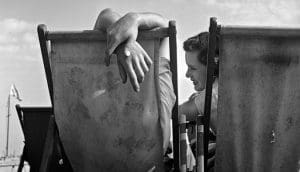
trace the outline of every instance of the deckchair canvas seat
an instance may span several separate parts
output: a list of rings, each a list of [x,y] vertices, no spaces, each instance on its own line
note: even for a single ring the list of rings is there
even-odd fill
[[[220,32],[220,69],[219,92],[218,117],[217,145],[216,160],[216,171],[270,171],[274,172],[285,171],[298,171],[299,167],[300,151],[299,147],[300,141],[300,89],[299,85],[300,81],[300,30],[295,29],[265,28],[243,28],[229,27],[223,26]]]
[[[162,137],[158,118],[157,91],[154,69],[158,65],[153,65],[150,70],[141,86],[141,91],[138,93],[134,92],[130,84],[123,84],[120,78],[115,58],[111,58],[111,65],[107,68],[104,63],[106,41],[68,41],[62,40],[60,41],[53,41],[51,47],[51,65],[53,74],[54,94],[54,111],[61,139],[74,170],[75,171],[97,171],[98,168],[102,171],[144,171],[148,170],[154,166],[158,169],[162,168]],[[158,58],[154,48],[155,44],[158,44],[158,40],[141,41],[142,45],[154,60]]]

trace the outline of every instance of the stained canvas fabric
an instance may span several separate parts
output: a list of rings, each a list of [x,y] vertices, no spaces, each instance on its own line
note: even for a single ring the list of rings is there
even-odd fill
[[[230,27],[226,32],[221,30],[220,45],[220,66],[219,89],[217,143],[215,170],[219,172],[225,172],[229,171],[234,172],[266,172],[299,171],[300,165],[300,77],[300,31],[281,31],[279,32],[275,29],[262,29],[258,30],[244,29],[238,29],[230,30]]]
[[[115,57],[111,59],[111,65],[107,68],[104,63],[105,51],[106,42],[94,41],[61,41],[55,41],[51,43],[51,66],[53,75],[54,91],[54,107],[56,122],[59,129],[59,133],[67,155],[74,170],[77,171],[146,171],[154,167],[158,171],[163,171],[163,165],[162,134],[159,121],[158,88],[158,78],[153,76],[158,75],[158,62],[157,58],[158,52],[154,47],[157,47],[158,40],[151,40],[141,41],[141,44],[148,53],[153,59],[154,63],[141,85],[141,89],[139,93],[134,92],[129,82],[124,85],[120,79]]]

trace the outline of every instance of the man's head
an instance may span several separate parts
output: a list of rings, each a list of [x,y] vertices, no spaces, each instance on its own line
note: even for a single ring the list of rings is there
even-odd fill
[[[186,77],[191,79],[194,85],[195,90],[200,91],[204,90],[205,89],[206,79],[207,56],[208,48],[208,43],[209,33],[207,32],[201,32],[201,33],[195,36],[189,38],[184,42],[183,47],[186,52],[185,59],[186,57],[186,64],[188,65],[188,69],[186,73]],[[216,70],[214,74],[217,78],[218,74],[218,70]]]

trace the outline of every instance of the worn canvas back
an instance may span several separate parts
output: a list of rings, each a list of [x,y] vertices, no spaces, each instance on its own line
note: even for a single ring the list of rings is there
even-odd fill
[[[221,28],[220,47],[220,68],[219,91],[218,114],[217,148],[216,159],[216,171],[221,172],[251,172],[264,172],[268,171],[277,172],[299,171],[300,167],[300,54],[300,30],[285,29],[231,28]]]
[[[25,150],[24,155],[30,166],[30,170],[35,171],[39,171],[40,167],[44,145],[47,133],[47,129],[49,122],[50,116],[53,115],[51,108],[43,107],[21,107],[17,104],[17,110],[20,120],[21,124],[22,123],[25,140]]]
[[[162,160],[162,138],[161,129],[159,123],[157,88],[157,84],[158,58],[158,51],[159,39],[147,39],[140,42],[154,62],[151,67],[150,72],[146,74],[139,93],[134,92],[130,84],[129,78],[127,83],[123,84],[119,74],[116,58],[112,58],[110,67],[106,67],[104,61],[105,55],[106,41],[94,40],[61,40],[51,40],[51,65],[54,89],[54,110],[56,122],[59,130],[59,134],[66,152],[74,171],[146,171],[155,166],[156,170],[161,171],[163,167]]]

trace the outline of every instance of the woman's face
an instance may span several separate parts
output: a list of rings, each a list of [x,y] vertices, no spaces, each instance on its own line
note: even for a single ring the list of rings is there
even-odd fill
[[[206,79],[206,66],[203,64],[199,62],[197,57],[199,52],[197,51],[189,51],[191,52],[186,52],[185,57],[186,63],[188,67],[186,74],[186,78],[190,78],[194,85],[194,89],[197,91],[201,91],[205,89]]]

